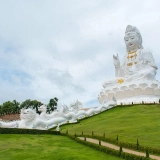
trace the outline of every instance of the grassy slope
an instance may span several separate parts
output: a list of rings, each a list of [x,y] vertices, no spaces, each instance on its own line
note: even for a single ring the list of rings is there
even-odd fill
[[[14,134],[0,134],[0,159],[3,160],[33,160],[39,159],[50,160],[64,160],[91,160],[89,159],[96,160],[102,160],[106,159],[113,160],[118,160],[121,158],[114,157],[98,151],[96,151],[90,148],[77,143],[67,137],[62,136],[46,135],[28,135],[20,134],[22,135]]]
[[[136,143],[137,137],[139,140],[140,145],[150,146],[156,148],[160,148],[160,105],[136,105],[134,106],[123,106],[117,107],[90,118],[81,121],[80,123],[76,124],[71,124],[61,127],[61,131],[64,132],[68,129],[69,134],[81,134],[83,130],[84,134],[91,134],[92,130],[97,135],[101,135],[105,132],[107,137],[114,138],[116,139],[117,134],[119,136],[119,140],[125,142]]]

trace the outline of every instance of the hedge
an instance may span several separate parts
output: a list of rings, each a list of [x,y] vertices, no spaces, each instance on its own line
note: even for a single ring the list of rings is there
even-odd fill
[[[76,136],[65,134],[60,134],[66,136],[76,141],[77,142],[90,147],[96,150],[98,150],[103,152],[107,154],[110,154],[115,156],[120,157],[124,159],[131,160],[147,160],[151,158],[142,157],[144,156],[139,156],[123,152],[120,152],[117,150],[112,149],[107,147],[92,143],[87,141],[81,140],[80,139],[75,137]]]
[[[92,135],[94,136],[90,135],[84,135],[89,138],[94,138],[99,140],[103,140],[103,141],[118,145],[118,146],[122,145],[122,147],[128,148],[130,149],[137,150],[137,144],[128,143],[124,142],[118,141],[115,139],[113,139],[102,136]],[[138,148],[138,150],[144,152],[146,152],[147,149],[149,152],[150,153],[160,155],[160,149],[150,147],[146,146],[141,146],[139,143]],[[78,138],[78,136],[80,137],[83,135],[77,135]]]
[[[0,134],[49,134],[60,135],[60,131],[52,131],[44,130],[30,129],[24,129],[10,128],[0,128]]]

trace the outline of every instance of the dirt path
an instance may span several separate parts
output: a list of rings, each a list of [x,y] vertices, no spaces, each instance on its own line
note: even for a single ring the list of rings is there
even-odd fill
[[[122,148],[123,152],[129,153],[140,156],[144,156],[145,158],[146,154],[141,152],[130,150],[131,149]],[[109,148],[116,149],[114,150],[119,150],[120,147],[106,142],[101,141],[101,145],[104,146],[108,147]],[[97,144],[99,144],[99,140],[94,139],[90,138],[86,138],[86,141],[91,142]],[[158,160],[160,160],[160,156],[151,155],[150,153],[149,157],[150,155],[150,158]],[[79,139],[84,140],[84,137],[78,137]]]

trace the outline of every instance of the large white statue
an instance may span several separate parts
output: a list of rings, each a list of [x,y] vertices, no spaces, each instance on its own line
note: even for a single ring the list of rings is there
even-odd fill
[[[135,102],[140,102],[144,101],[151,102],[157,101],[160,95],[160,87],[159,89],[160,83],[155,79],[157,67],[151,52],[148,51],[143,49],[142,42],[142,37],[139,31],[136,27],[129,25],[128,25],[126,29],[124,40],[126,45],[126,53],[123,59],[122,63],[120,63],[119,57],[117,53],[117,56],[113,55],[113,59],[115,68],[115,78],[108,80],[102,84],[104,88],[101,92],[98,98],[101,104],[104,100],[109,99],[113,96],[114,94],[119,103],[122,102],[130,103],[134,101]]]

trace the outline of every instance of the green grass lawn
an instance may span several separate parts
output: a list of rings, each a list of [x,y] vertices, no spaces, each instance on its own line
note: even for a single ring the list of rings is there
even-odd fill
[[[123,106],[117,107],[90,118],[83,120],[79,121],[81,122],[76,124],[71,124],[64,126],[61,127],[61,132],[66,132],[67,129],[69,134],[81,134],[83,130],[84,135],[85,134],[91,134],[93,130],[95,135],[102,135],[105,133],[107,137],[116,139],[117,135],[119,136],[119,141],[127,142],[132,143],[136,143],[138,137],[139,143],[141,145],[150,146],[156,148],[160,148],[160,105],[135,105],[127,107],[128,106]]]
[[[120,158],[108,155],[104,153],[85,146],[74,141],[68,138],[69,137],[50,135],[37,135],[17,134],[0,134],[0,160],[37,160],[41,159],[48,160],[107,160],[105,159],[112,160],[120,160]]]

